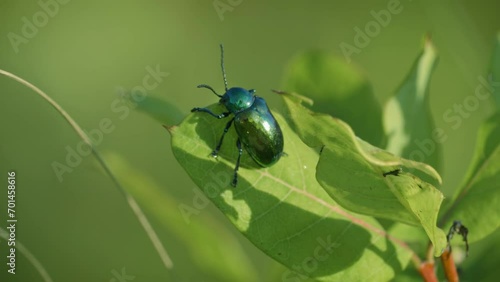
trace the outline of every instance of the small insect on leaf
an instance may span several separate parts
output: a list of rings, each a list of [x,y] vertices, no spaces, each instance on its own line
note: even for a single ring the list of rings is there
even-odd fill
[[[451,253],[451,246],[450,242],[454,235],[454,234],[458,234],[462,236],[464,243],[465,241],[466,251],[466,255],[468,256],[469,251],[468,238],[467,240],[468,232],[468,228],[465,227],[461,222],[462,221],[454,221],[449,231],[447,236],[448,246]]]

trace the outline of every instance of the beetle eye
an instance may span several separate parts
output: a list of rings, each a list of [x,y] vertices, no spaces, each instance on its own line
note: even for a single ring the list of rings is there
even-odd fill
[[[253,94],[257,91],[255,89],[252,89],[248,90],[251,94]]]

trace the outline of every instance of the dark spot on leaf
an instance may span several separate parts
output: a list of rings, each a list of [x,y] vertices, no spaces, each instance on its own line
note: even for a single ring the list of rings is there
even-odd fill
[[[385,177],[389,175],[398,176],[399,174],[400,172],[401,174],[402,169],[400,168],[387,172],[383,173],[384,178]]]
[[[320,149],[320,155],[322,153],[324,148],[325,148],[325,145],[322,145]]]

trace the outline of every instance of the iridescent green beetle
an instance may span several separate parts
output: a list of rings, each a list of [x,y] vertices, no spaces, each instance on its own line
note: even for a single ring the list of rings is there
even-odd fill
[[[206,88],[212,91],[216,95],[221,98],[219,103],[224,105],[228,112],[216,114],[206,108],[193,108],[190,112],[205,112],[219,119],[234,115],[225,126],[224,131],[216,147],[211,154],[213,157],[217,157],[225,135],[233,123],[235,127],[238,137],[236,144],[239,153],[234,171],[234,175],[232,183],[233,187],[237,185],[237,172],[239,168],[241,156],[243,152],[242,145],[256,163],[262,167],[267,167],[272,165],[278,161],[283,154],[284,141],[281,129],[279,125],[269,109],[264,99],[255,95],[255,89],[248,90],[240,87],[235,87],[228,89],[224,63],[224,51],[222,43],[221,46],[221,64],[225,90],[224,95],[220,95],[210,86],[203,84],[198,86],[198,88]]]

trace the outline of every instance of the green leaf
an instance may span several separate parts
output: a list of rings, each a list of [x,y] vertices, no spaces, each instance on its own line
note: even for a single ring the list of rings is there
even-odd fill
[[[129,92],[125,92],[121,94],[124,101],[126,103],[137,110],[148,115],[162,124],[168,126],[174,125],[179,123],[183,120],[184,115],[180,109],[172,103],[158,98],[150,95],[136,97]]]
[[[388,280],[404,269],[413,253],[404,243],[387,234],[376,220],[370,217],[353,214],[343,209],[333,201],[317,182],[315,176],[315,168],[318,161],[318,152],[304,144],[290,128],[280,114],[275,114],[285,137],[285,151],[288,155],[269,168],[258,168],[245,151],[242,158],[242,166],[238,172],[239,178],[238,186],[234,188],[229,184],[232,178],[234,165],[237,155],[235,130],[231,128],[226,136],[218,160],[209,156],[221,136],[226,121],[216,119],[206,114],[197,113],[189,115],[179,126],[169,128],[172,136],[172,148],[176,158],[196,184],[205,194],[255,246],[291,270],[282,274],[282,280],[293,281],[305,275],[321,281],[356,281],[369,279]],[[223,111],[222,105],[215,105],[208,107],[217,113]]]
[[[493,56],[491,60],[491,85],[493,88],[493,96],[495,99],[498,109],[500,106],[500,31],[495,39],[495,48],[493,51]]]
[[[345,208],[354,212],[392,220],[409,224],[422,226],[435,247],[435,255],[440,255],[446,244],[446,240],[444,232],[436,226],[437,217],[443,197],[442,193],[431,185],[408,173],[402,172],[397,176],[391,175],[384,177],[384,173],[392,171],[402,166],[406,169],[416,169],[435,177],[440,180],[439,175],[429,166],[424,164],[402,159],[380,149],[372,146],[356,137],[348,125],[341,121],[324,114],[316,114],[304,108],[297,100],[297,96],[291,96],[282,94],[289,112],[289,117],[293,122],[299,134],[307,145],[314,147],[322,146],[321,157],[316,169],[317,180],[334,200]]]
[[[181,264],[176,264],[174,271],[185,277],[195,268],[200,270],[206,275],[205,279],[220,281],[226,280],[233,281],[256,281],[257,277],[255,269],[242,248],[232,234],[210,217],[204,217],[202,221],[190,224],[188,229],[179,209],[183,207],[170,196],[167,189],[163,189],[146,174],[133,167],[120,155],[107,152],[104,157],[124,187],[141,205],[149,215],[154,217],[156,222],[173,236],[163,242],[172,250],[178,247],[171,244],[174,240],[182,243],[182,257],[188,256],[191,264],[187,267]],[[216,233],[211,231],[216,228]],[[228,252],[232,256],[227,256]],[[212,259],[217,256],[217,260]],[[194,209],[196,207],[188,207]]]
[[[345,121],[351,125],[357,135],[373,144],[381,145],[384,140],[381,108],[373,92],[371,85],[367,79],[353,64],[349,64],[342,58],[327,52],[319,51],[309,51],[297,55],[290,63],[287,69],[284,80],[284,88],[289,92],[305,93],[315,101],[312,110],[329,114]]]
[[[495,42],[496,42],[492,60],[491,72],[492,78],[491,76],[492,84],[494,90],[493,94],[496,102],[497,107],[500,107],[500,31],[497,35]]]
[[[443,216],[443,226],[451,226],[452,220],[460,220],[469,230],[469,241],[472,242],[482,239],[496,230],[500,225],[500,113],[499,111],[483,124],[479,130],[473,159],[465,178],[464,183],[454,196],[451,207]]]
[[[404,81],[397,92],[387,103],[384,110],[384,128],[388,139],[387,150],[398,156],[426,163],[440,171],[442,159],[442,148],[438,138],[440,133],[435,127],[431,114],[429,103],[429,87],[431,76],[436,65],[438,56],[435,49],[430,40],[427,38],[422,52],[416,60],[409,74]]]
[[[460,275],[460,279],[464,281],[497,281],[498,269],[498,263],[500,260],[500,229],[496,229],[498,230],[486,238],[471,245],[471,250],[467,258],[463,249],[464,242],[459,237],[453,240],[454,241],[462,245],[462,248],[454,248],[453,251],[463,255],[459,256],[459,261],[455,260],[459,268],[465,270]]]

